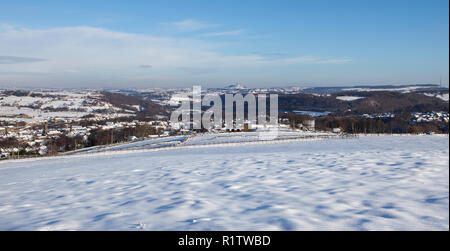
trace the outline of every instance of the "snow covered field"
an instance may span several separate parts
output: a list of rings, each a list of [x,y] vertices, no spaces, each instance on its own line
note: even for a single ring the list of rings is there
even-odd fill
[[[331,139],[314,141],[284,142],[257,144],[239,144],[216,146],[196,146],[154,150],[114,152],[0,162],[0,230],[449,230],[449,136],[362,136],[356,139]]]

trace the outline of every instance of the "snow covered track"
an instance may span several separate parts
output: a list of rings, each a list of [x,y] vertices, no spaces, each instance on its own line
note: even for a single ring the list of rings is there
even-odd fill
[[[0,230],[285,230],[449,230],[449,136],[362,136],[354,139],[254,144],[237,144],[197,147],[175,147],[165,151],[130,151],[125,154],[114,152],[16,161],[0,162]]]

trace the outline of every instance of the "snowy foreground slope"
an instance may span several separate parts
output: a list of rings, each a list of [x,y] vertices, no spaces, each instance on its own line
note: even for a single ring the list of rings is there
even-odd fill
[[[363,136],[358,139],[331,139],[314,141],[176,148],[133,152],[114,152],[98,154],[69,156],[41,159],[0,162],[0,230],[449,230],[449,136]]]

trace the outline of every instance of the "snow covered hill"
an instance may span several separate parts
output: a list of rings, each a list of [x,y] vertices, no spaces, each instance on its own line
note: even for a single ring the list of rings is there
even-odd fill
[[[23,121],[29,123],[44,121],[54,118],[72,119],[79,118],[89,115],[94,115],[106,118],[113,116],[132,116],[136,111],[122,109],[111,104],[103,100],[101,92],[91,91],[10,91],[0,90],[0,121]]]
[[[0,162],[0,230],[449,230],[449,136],[363,136],[356,139],[332,139],[316,141],[223,145],[147,150],[135,152],[109,152],[48,158]]]

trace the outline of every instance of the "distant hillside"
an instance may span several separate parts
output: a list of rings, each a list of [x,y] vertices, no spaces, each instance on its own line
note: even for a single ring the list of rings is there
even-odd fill
[[[325,111],[333,112],[341,110],[345,110],[350,108],[350,104],[348,102],[336,99],[335,97],[327,96],[321,96],[310,94],[305,94],[302,93],[298,94],[283,94],[279,95],[278,102],[279,112],[291,112],[297,110]]]
[[[138,96],[124,94],[118,93],[106,92],[102,92],[103,100],[108,102],[115,106],[120,108],[125,109],[133,110],[137,112],[137,118],[142,119],[151,118],[157,115],[167,115],[168,113],[164,107],[152,101],[144,99]]]
[[[314,94],[331,94],[348,91],[356,91],[360,92],[373,91],[388,91],[405,93],[416,92],[424,93],[425,92],[442,92],[447,91],[448,93],[448,88],[444,88],[434,84],[420,84],[416,85],[391,85],[365,86],[361,85],[357,86],[350,86],[344,87],[346,86],[334,87],[314,87],[306,88],[302,90],[303,93]]]
[[[382,92],[361,93],[357,94],[367,97],[349,103],[353,114],[389,113],[416,112],[443,111],[448,111],[449,107],[448,103],[438,98],[426,96],[422,94],[414,93]]]
[[[438,98],[416,93],[406,93],[382,91],[376,92],[342,92],[331,95],[323,95],[321,96],[309,94],[305,94],[279,95],[279,106],[280,112],[291,112],[296,110],[325,111],[331,112],[335,115],[355,115],[379,113],[425,112],[432,111],[448,111],[449,107],[448,103]],[[358,97],[359,99],[352,101],[348,101],[337,99],[338,96]]]

